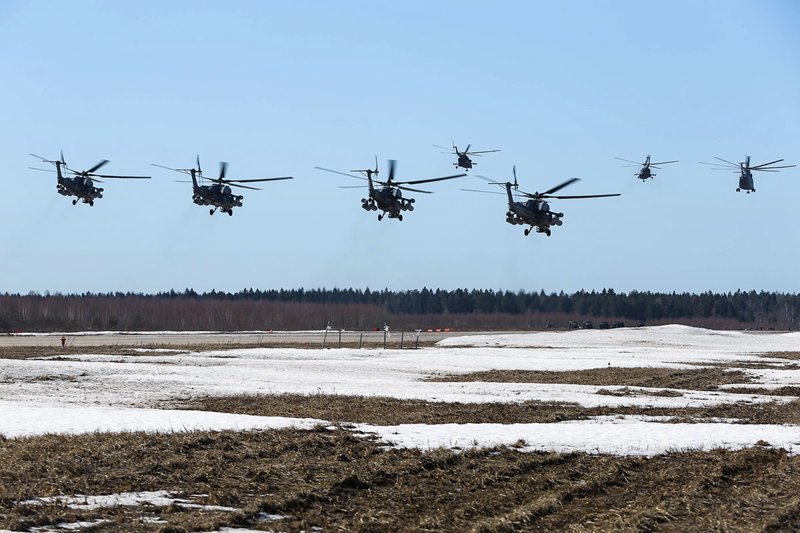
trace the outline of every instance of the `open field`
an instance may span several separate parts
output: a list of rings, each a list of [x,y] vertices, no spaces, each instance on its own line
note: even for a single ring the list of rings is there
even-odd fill
[[[252,347],[250,343],[211,343],[202,335],[194,345],[179,346],[157,339],[126,345],[98,337],[96,346],[74,344],[65,350],[48,344],[0,345],[0,465],[0,528],[20,529],[78,523],[101,529],[157,530],[168,525],[193,530],[218,530],[223,526],[265,530],[333,529],[384,530],[646,529],[794,530],[800,516],[796,452],[800,451],[800,376],[796,357],[800,333],[758,334],[670,326],[634,329],[451,336],[419,349],[315,349],[291,342],[279,347]]]

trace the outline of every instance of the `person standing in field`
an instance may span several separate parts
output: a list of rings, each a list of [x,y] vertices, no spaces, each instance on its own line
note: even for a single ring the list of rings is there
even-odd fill
[[[65,348],[65,344],[66,340],[65,336],[62,335],[61,340],[60,338],[62,349]]]

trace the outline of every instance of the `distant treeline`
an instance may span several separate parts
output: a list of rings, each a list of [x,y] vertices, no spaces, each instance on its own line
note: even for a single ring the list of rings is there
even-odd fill
[[[627,321],[628,326],[643,322],[650,324],[673,322],[716,328],[758,328],[797,329],[800,316],[800,295],[768,292],[700,293],[664,293],[642,292],[618,293],[613,290],[547,293],[541,292],[425,289],[407,291],[340,289],[244,290],[236,293],[218,292],[198,293],[191,289],[150,294],[112,293],[0,295],[0,331],[157,330],[255,330],[320,329],[328,325],[350,329],[371,329],[387,323],[395,329],[406,329],[446,327],[461,329],[541,329],[547,327],[564,328],[571,321],[600,320]]]

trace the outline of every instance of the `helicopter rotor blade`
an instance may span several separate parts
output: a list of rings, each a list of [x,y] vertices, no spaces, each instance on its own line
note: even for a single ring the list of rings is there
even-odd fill
[[[86,176],[94,178],[95,177],[121,179],[153,179],[149,176],[135,176],[113,175],[109,175],[89,174],[85,174]]]
[[[93,173],[100,168],[105,165],[110,161],[106,159],[104,159],[97,163],[96,165],[85,171],[81,172],[81,174],[87,175]]]
[[[151,167],[152,166],[173,171],[188,174],[192,171],[189,169],[178,169],[158,164],[151,163]]]
[[[396,160],[391,159],[388,161],[389,173],[387,183],[389,183],[393,182],[397,163]]]
[[[262,189],[250,186],[233,183],[229,181],[225,181],[222,183],[225,183],[231,186],[231,187],[235,187],[253,190],[262,190]]]
[[[656,165],[659,165],[668,164],[680,162],[677,160],[671,160],[673,161],[668,161],[652,163],[649,165],[652,167]]]
[[[638,162],[621,158],[619,157],[614,157],[614,159],[630,163],[632,163],[638,166],[642,166],[643,164],[643,163]]]
[[[361,189],[365,187],[365,185],[356,185],[354,186],[337,186],[338,188],[345,189],[354,189],[356,188]]]
[[[424,190],[416,189],[400,185],[392,184],[396,187],[403,190],[421,193],[432,194],[432,191],[428,191]]]
[[[516,188],[514,189],[518,189],[518,183],[516,171],[516,167],[514,164],[512,167],[512,171],[514,179],[514,181],[513,186]]]
[[[739,166],[739,164],[728,161],[718,157],[714,156],[714,159],[716,159],[720,161],[722,161],[728,164],[738,168]]]
[[[450,154],[454,153],[453,151],[453,147],[446,147],[438,145],[433,144],[432,146],[448,151],[444,153],[448,153]]]
[[[541,193],[541,196],[550,195],[567,186],[581,180],[578,178],[572,178],[556,186]]]
[[[228,163],[226,162],[220,162],[220,168],[219,179],[223,181],[226,175]]]
[[[471,155],[475,155],[489,153],[499,152],[502,150],[496,149],[494,150],[488,150],[480,151],[468,152],[470,156]]]
[[[767,170],[772,170],[779,169],[796,167],[796,165],[785,165],[783,166],[778,166],[762,167],[764,166],[756,167],[751,167],[750,170],[762,171]]]
[[[366,178],[359,176],[354,176],[353,174],[349,174],[347,173],[334,170],[325,168],[323,167],[316,166],[312,168],[314,168],[320,170],[337,174],[344,176],[350,177],[351,178],[366,179]],[[360,171],[354,171],[357,172],[362,172]]]
[[[247,179],[227,180],[223,179],[222,182],[231,184],[238,183],[244,183],[265,182],[295,179],[291,176],[286,176],[284,177],[261,178],[259,179]]]
[[[752,166],[749,168],[754,169],[763,167],[767,167],[780,162],[784,161],[783,159],[779,159],[779,160],[772,161],[768,163],[761,164]]]
[[[39,171],[48,172],[52,173],[57,171],[54,170],[52,169],[45,169],[34,167],[29,167],[27,168],[35,170]]]
[[[472,189],[459,189],[459,190],[467,192],[471,192],[488,194],[499,195],[505,195],[505,193],[498,192],[494,191],[476,190]]]
[[[564,196],[542,195],[546,198],[563,199],[579,199],[594,198],[615,197],[622,195],[619,193],[615,193],[613,194],[587,195],[568,196]]]
[[[434,182],[447,180],[454,179],[467,176],[467,174],[464,173],[460,174],[436,178],[418,180],[414,180],[401,182],[394,182],[400,184],[417,184]]]
[[[29,153],[29,155],[41,160],[43,162],[53,162],[43,157],[33,153]]]
[[[469,153],[469,150],[471,146],[471,144],[468,144],[466,148],[462,153],[465,154]]]

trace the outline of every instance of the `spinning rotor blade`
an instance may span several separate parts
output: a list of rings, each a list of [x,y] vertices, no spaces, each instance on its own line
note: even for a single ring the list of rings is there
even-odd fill
[[[547,195],[546,198],[563,199],[578,199],[595,198],[612,197],[621,196],[621,193],[616,193],[612,194],[588,195],[566,196],[555,196]]]
[[[275,177],[271,178],[251,179],[227,180],[221,179],[222,182],[231,184],[238,183],[245,183],[264,182],[284,180],[293,179],[292,175],[287,177]]]
[[[199,159],[199,153],[196,157],[197,171],[201,173],[202,172]]]
[[[403,190],[421,193],[431,194],[432,192],[433,191],[428,191],[416,189],[400,185],[393,184],[393,186]]]
[[[45,169],[34,167],[29,167],[27,168],[39,171],[49,172],[51,173],[56,171],[52,169]]]
[[[434,144],[433,146],[437,148],[443,149],[449,151],[445,153],[454,153],[453,151],[453,147],[446,147]]]
[[[505,193],[504,193],[493,191],[476,190],[470,189],[460,189],[458,190],[469,192],[470,192],[499,195],[505,195]]]
[[[572,178],[548,190],[541,193],[541,196],[550,195],[575,182],[580,181],[580,178]],[[515,178],[516,180],[516,175]]]
[[[394,182],[400,184],[417,184],[434,182],[453,179],[463,177],[468,174],[463,173],[461,174],[429,179],[416,180],[401,182]]]
[[[395,172],[396,166],[396,160],[390,159],[388,162],[389,169],[389,173],[387,182],[392,182],[394,179]]]
[[[718,157],[714,156],[714,159],[716,159],[720,161],[722,161],[728,164],[738,168],[739,166],[739,164],[728,161]]]
[[[110,161],[106,159],[105,159],[103,160],[102,160],[94,166],[87,170],[79,173],[86,175],[94,173],[97,170],[108,163]]]
[[[54,161],[49,160],[38,155],[36,154],[30,153],[28,154],[40,160],[43,162],[47,162],[51,163]]]
[[[219,178],[220,180],[224,180],[226,174],[228,163],[226,162],[220,162],[220,169]]]
[[[614,160],[615,159],[626,162],[635,164],[637,166],[641,166],[644,164],[642,163],[633,161],[617,157],[614,157]]]
[[[357,185],[355,186],[338,186],[338,188],[347,189],[351,189],[358,188],[360,189],[364,187],[364,185]]]
[[[105,175],[89,174],[85,174],[89,177],[91,177],[94,179],[95,176],[104,178],[125,179],[151,179],[151,176],[133,176],[111,175]]]
[[[316,169],[325,171],[345,176],[352,178],[354,178],[366,180],[366,178],[361,176],[355,176],[355,175],[342,172],[325,168],[323,167],[315,166],[314,168]],[[362,172],[360,171],[353,171],[356,172]]]
[[[186,174],[190,174],[191,173],[191,169],[178,169],[158,164],[155,164],[151,163],[151,166],[155,166],[156,167],[173,171]]]
[[[795,165],[786,165],[784,166],[780,166],[762,167],[764,166],[756,167],[751,167],[750,170],[760,171],[777,170],[775,169],[791,168],[797,166]]]
[[[498,149],[496,150],[489,150],[470,152],[465,152],[468,153],[470,155],[475,155],[487,153],[492,153],[502,151]]]
[[[651,163],[650,166],[652,167],[656,165],[660,165],[674,163],[678,162],[678,160],[673,160],[671,161],[659,162],[655,163]]]
[[[253,190],[263,190],[258,188],[250,186],[242,185],[230,182],[231,181],[224,181],[223,183],[229,184],[232,187],[236,187]]]

